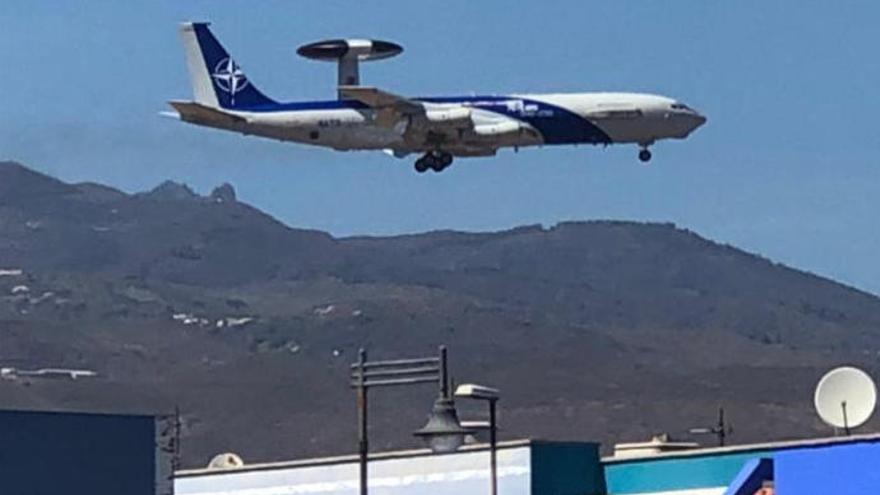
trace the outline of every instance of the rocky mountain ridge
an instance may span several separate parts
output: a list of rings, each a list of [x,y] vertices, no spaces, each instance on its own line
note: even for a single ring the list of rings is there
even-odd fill
[[[128,194],[100,184],[67,184],[11,162],[0,162],[0,367],[32,368],[62,366],[96,370],[99,378],[79,381],[0,380],[4,406],[127,411],[169,411],[179,404],[184,414],[184,453],[186,465],[199,465],[215,452],[233,450],[249,461],[351,452],[354,448],[354,403],[345,375],[358,347],[365,346],[375,358],[432,354],[440,344],[449,345],[455,379],[484,382],[501,387],[504,435],[613,441],[639,440],[662,430],[681,435],[690,426],[710,423],[722,404],[737,428],[733,441],[817,435],[825,431],[810,407],[812,385],[829,366],[852,362],[875,372],[880,345],[880,301],[874,296],[712,241],[670,224],[598,221],[561,223],[551,227],[529,226],[494,233],[434,232],[401,236],[336,238],[323,232],[291,228],[237,199],[231,184],[202,197],[183,184],[165,183],[146,193]],[[434,391],[419,389],[378,394],[373,416],[377,449],[408,446],[415,441],[399,427],[420,428]]]

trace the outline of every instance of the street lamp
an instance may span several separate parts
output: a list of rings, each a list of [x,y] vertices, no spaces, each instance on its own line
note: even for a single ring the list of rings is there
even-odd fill
[[[473,430],[461,427],[454,405],[453,399],[440,395],[434,403],[431,414],[426,425],[413,434],[424,439],[434,453],[450,453],[455,451],[463,444],[466,435],[473,433]]]
[[[426,383],[438,384],[440,389],[439,396],[435,402],[428,423],[415,434],[426,439],[434,452],[453,452],[464,442],[464,437],[473,431],[461,427],[456,414],[453,400],[449,392],[449,382],[447,364],[447,349],[441,345],[438,357],[431,357],[382,361],[368,361],[365,349],[360,349],[358,362],[351,364],[351,386],[357,390],[359,465],[359,495],[368,495],[368,441],[367,408],[368,389],[378,387],[405,386]]]
[[[497,495],[497,435],[496,406],[500,396],[500,390],[476,384],[464,384],[457,387],[455,394],[456,397],[468,398],[487,401],[489,405],[490,458],[491,495]]]

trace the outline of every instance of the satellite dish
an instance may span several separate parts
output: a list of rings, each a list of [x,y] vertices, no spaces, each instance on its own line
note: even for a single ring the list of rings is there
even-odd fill
[[[850,430],[863,424],[872,416],[876,403],[876,388],[874,383],[867,373],[854,367],[839,367],[830,371],[823,376],[816,387],[814,398],[814,403],[818,414],[824,422],[836,428],[843,428],[848,435]]]

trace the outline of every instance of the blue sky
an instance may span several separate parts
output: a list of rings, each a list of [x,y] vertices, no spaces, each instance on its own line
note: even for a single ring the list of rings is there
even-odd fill
[[[436,229],[495,230],[530,223],[553,224],[562,220],[613,219],[674,222],[710,238],[880,294],[880,134],[876,120],[880,112],[880,35],[878,2],[744,1],[596,2],[422,1],[418,2],[256,1],[45,2],[5,0],[0,5],[0,58],[4,91],[0,101],[0,159],[15,159],[69,181],[101,181],[128,191],[147,190],[167,178],[185,182],[202,193],[227,180],[235,185],[240,197],[293,226],[322,229],[337,235],[406,233]],[[409,164],[378,153],[341,153],[202,129],[158,117],[168,99],[191,96],[176,28],[182,20],[210,20],[217,35],[260,88],[275,99],[298,100],[334,97],[335,67],[296,57],[296,46],[323,38],[349,36],[387,38],[406,47],[403,56],[363,67],[362,82],[409,95],[609,90],[652,91],[682,99],[709,116],[709,123],[685,142],[658,143],[651,166],[639,165],[634,147],[564,147],[502,152],[496,158],[462,160],[441,174],[416,175]]]

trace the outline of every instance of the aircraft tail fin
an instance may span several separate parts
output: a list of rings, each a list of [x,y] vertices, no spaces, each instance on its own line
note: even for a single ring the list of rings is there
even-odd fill
[[[209,29],[209,23],[182,23],[180,31],[186,54],[187,65],[192,85],[195,102],[206,106],[233,110],[250,108],[256,106],[275,103],[272,99],[268,98],[249,81],[243,72]]]

